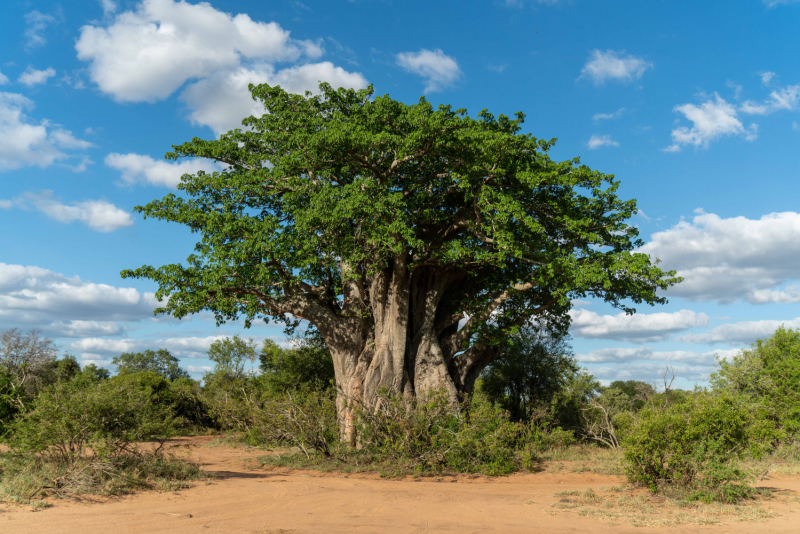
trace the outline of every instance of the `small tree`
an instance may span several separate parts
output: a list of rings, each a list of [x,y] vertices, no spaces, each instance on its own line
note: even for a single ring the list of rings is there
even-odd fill
[[[0,376],[0,394],[4,399],[3,403],[7,405],[13,405],[18,409],[25,410],[28,402],[33,399],[38,391],[56,379],[56,362],[58,350],[54,342],[48,338],[42,336],[40,331],[32,330],[25,335],[18,328],[14,328],[0,332],[0,374],[6,377]]]
[[[136,353],[124,353],[112,359],[112,364],[116,366],[119,374],[123,374],[150,371],[155,372],[170,380],[189,377],[188,372],[181,368],[179,364],[179,359],[171,355],[169,351],[165,349],[161,349],[154,351],[149,349],[142,352]]]
[[[609,384],[608,389],[616,389],[627,395],[631,401],[632,408],[637,411],[641,409],[649,398],[657,392],[652,385],[642,381],[636,380],[628,380],[626,381],[614,381]]]
[[[226,338],[218,340],[212,343],[207,354],[209,359],[215,363],[215,373],[219,373],[232,378],[243,378],[247,375],[245,368],[247,362],[255,362],[257,355],[255,343],[252,339],[246,341],[237,335],[232,338]]]
[[[510,413],[514,420],[529,419],[532,410],[543,405],[548,408],[554,397],[580,370],[572,354],[568,335],[530,324],[523,327],[513,339],[507,351],[484,372],[482,388],[493,402],[497,402]]]
[[[717,371],[711,375],[710,382],[715,390],[744,395],[753,401],[762,404],[771,414],[771,418],[775,421],[790,435],[797,435],[800,431],[800,330],[787,329],[781,325],[771,336],[756,340],[749,349],[745,349],[728,361],[719,359]]]
[[[173,149],[167,158],[208,158],[227,165],[225,171],[183,176],[179,189],[186,197],[170,195],[135,209],[145,216],[184,224],[202,237],[188,263],[123,271],[122,276],[157,280],[157,297],[168,301],[155,311],[179,317],[209,309],[220,323],[243,316],[247,325],[260,318],[291,322],[303,318],[318,328],[333,356],[342,429],[352,442],[355,438],[353,404],[377,405],[379,390],[387,389],[410,396],[445,390],[455,405],[459,393],[470,392],[483,369],[502,356],[514,331],[533,317],[564,325],[572,299],[592,295],[633,314],[635,303],[659,304],[666,300],[656,292],[679,282],[672,272],[663,272],[647,255],[633,252],[641,243],[637,229],[625,222],[637,212],[635,201],[617,197],[618,181],[580,164],[578,159],[556,163],[547,154],[554,144],[521,132],[525,114],[496,117],[484,109],[474,118],[444,105],[435,108],[424,99],[411,106],[385,96],[373,97],[373,90],[337,90],[321,83],[319,95],[296,95],[268,85],[250,86],[253,98],[263,103],[265,114],[242,121],[245,126],[209,141],[196,138]]]
[[[294,346],[288,349],[279,347],[273,340],[266,340],[260,355],[260,368],[263,373],[263,378],[272,390],[283,392],[300,387],[309,387],[313,389],[325,389],[330,387],[335,378],[333,359],[321,335],[314,329],[305,330],[303,335],[292,340]]]

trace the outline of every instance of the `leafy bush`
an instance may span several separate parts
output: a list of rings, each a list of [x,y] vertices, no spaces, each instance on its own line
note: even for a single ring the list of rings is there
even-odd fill
[[[322,336],[315,329],[305,330],[303,335],[293,340],[295,347],[291,349],[285,349],[281,348],[271,340],[266,340],[260,356],[260,367],[263,373],[262,377],[266,386],[277,392],[286,392],[298,387],[307,387],[315,389],[322,389],[331,388],[335,377],[332,357]]]
[[[748,397],[753,402],[761,403],[765,416],[778,424],[788,437],[796,437],[800,432],[800,331],[779,327],[772,336],[758,340],[748,349],[743,350],[729,361],[718,360],[718,370],[709,378],[714,389]]]
[[[480,472],[491,475],[507,474],[520,468],[516,448],[523,426],[509,420],[508,413],[480,397],[474,398],[472,403],[454,407],[445,392],[438,392],[425,399],[406,399],[399,395],[382,392],[378,410],[357,408],[357,432],[363,452],[369,452],[379,459],[407,468],[424,472],[433,471]]]
[[[626,381],[614,381],[609,384],[608,389],[616,389],[627,395],[631,401],[631,406],[634,411],[640,410],[648,399],[656,393],[655,388],[650,384],[636,380],[628,380]]]
[[[188,480],[201,478],[202,474],[197,466],[163,454],[161,448],[165,440],[174,434],[179,419],[174,416],[172,406],[165,400],[170,382],[154,372],[130,374],[112,379],[99,380],[95,368],[86,373],[82,372],[70,381],[59,381],[40,392],[30,410],[17,416],[10,426],[9,441],[11,451],[0,456],[0,499],[27,502],[38,494],[67,495],[86,493],[117,494],[141,487],[171,489],[184,486]],[[140,450],[139,443],[151,440],[161,441],[158,445]]]
[[[569,336],[550,331],[544,328],[529,324],[523,327],[512,340],[510,346],[499,360],[495,361],[483,372],[481,387],[491,401],[498,404],[510,413],[512,420],[530,420],[531,414],[544,405],[549,405],[555,397],[580,371],[569,344]]]
[[[336,456],[339,447],[337,414],[334,393],[330,390],[319,391],[311,388],[300,388],[278,395],[270,390],[256,377],[230,379],[225,383],[227,387],[216,386],[205,397],[211,416],[222,428],[240,433],[242,440],[250,445],[299,447],[307,457],[311,451],[317,451],[327,457]]]
[[[67,463],[72,463],[87,453],[100,458],[118,456],[132,451],[136,443],[157,438],[164,439],[173,435],[176,421],[168,406],[154,402],[150,394],[129,381],[117,380],[107,380],[96,385],[79,381],[59,382],[41,392],[37,398],[34,409],[20,416],[12,423],[9,444],[16,453],[33,454]]]
[[[534,462],[538,460],[541,453],[550,450],[563,450],[577,442],[573,431],[563,429],[559,426],[554,427],[536,422],[532,422],[526,430],[523,440],[523,463],[525,467],[532,468]]]
[[[647,486],[654,492],[669,484],[688,492],[691,499],[733,501],[752,495],[753,489],[746,483],[751,476],[737,464],[736,460],[746,453],[757,457],[763,453],[775,430],[758,422],[759,414],[741,397],[704,393],[698,393],[687,403],[670,405],[664,408],[646,407],[639,412],[637,421],[624,441],[624,469],[630,482]]]

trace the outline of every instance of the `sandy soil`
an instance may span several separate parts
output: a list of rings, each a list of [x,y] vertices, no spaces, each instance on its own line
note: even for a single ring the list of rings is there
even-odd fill
[[[800,510],[787,499],[767,505],[781,515],[760,523],[734,523],[718,526],[683,526],[652,529],[610,524],[564,512],[554,513],[549,504],[554,502],[553,493],[572,490],[598,489],[620,483],[619,477],[582,473],[538,473],[499,478],[424,480],[382,480],[374,476],[268,471],[247,468],[241,460],[264,454],[254,450],[204,446],[213,438],[201,437],[181,440],[191,456],[218,477],[209,484],[201,482],[189,489],[178,492],[144,492],[119,498],[78,502],[55,500],[53,507],[36,512],[23,508],[0,506],[0,533],[75,533],[80,534],[103,533],[259,533],[263,534],[318,533],[612,533],[637,532],[800,533]],[[800,493],[800,478],[766,480],[765,485]]]

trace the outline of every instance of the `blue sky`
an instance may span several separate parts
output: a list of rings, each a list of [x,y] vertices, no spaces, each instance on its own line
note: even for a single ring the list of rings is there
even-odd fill
[[[255,111],[244,88],[250,82],[278,83],[294,92],[315,89],[318,80],[357,88],[372,83],[378,93],[413,103],[423,94],[434,103],[509,114],[521,110],[527,114],[526,130],[538,137],[559,139],[553,154],[559,160],[580,156],[585,164],[620,178],[622,196],[638,199],[641,213],[634,219],[650,252],[687,279],[668,293],[669,304],[626,317],[598,302],[578,302],[573,312],[574,348],[583,364],[602,379],[655,379],[666,363],[675,365],[682,387],[704,380],[716,355],[726,357],[781,324],[800,328],[800,150],[800,49],[797,36],[800,2],[773,0],[657,2],[566,0],[454,2],[380,1],[376,0],[176,2],[172,0],[59,2],[7,0],[0,11],[0,328],[39,328],[85,362],[106,363],[120,351],[167,347],[198,377],[209,364],[202,355],[213,338],[243,332],[238,324],[217,327],[203,315],[188,320],[152,319],[154,284],[120,279],[121,269],[183,261],[195,242],[186,230],[133,216],[131,208],[170,192],[183,172],[214,168],[203,162],[165,163],[163,153],[194,136],[212,138]],[[246,336],[282,338],[281,328],[257,325]]]

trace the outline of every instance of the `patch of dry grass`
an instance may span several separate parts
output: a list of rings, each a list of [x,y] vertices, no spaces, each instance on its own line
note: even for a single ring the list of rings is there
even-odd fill
[[[51,505],[40,499],[48,497],[78,499],[88,495],[121,495],[143,489],[173,491],[188,488],[196,481],[205,479],[211,476],[201,470],[197,464],[173,454],[144,452],[101,460],[95,457],[78,458],[72,463],[38,456],[7,453],[0,455],[0,502],[30,506],[35,511]]]
[[[778,450],[772,454],[763,457],[757,460],[751,459],[742,462],[744,468],[747,469],[760,479],[767,479],[772,475],[776,475],[791,476],[800,475],[800,451],[795,448],[786,447]]]
[[[643,490],[626,486],[609,486],[596,491],[591,489],[584,491],[566,491],[553,494],[555,501],[549,504],[550,509],[545,511],[552,515],[559,513],[573,513],[579,516],[594,518],[610,524],[624,523],[633,526],[645,526],[650,527],[686,525],[718,525],[735,522],[758,522],[779,515],[769,507],[764,505],[774,496],[768,492],[761,492],[757,499],[736,504],[690,502],[682,499],[650,494]]]
[[[553,449],[543,452],[540,456],[542,467],[547,471],[562,471],[582,473],[588,472],[605,475],[622,475],[620,460],[623,456],[621,451],[584,444],[577,444],[566,448]]]

